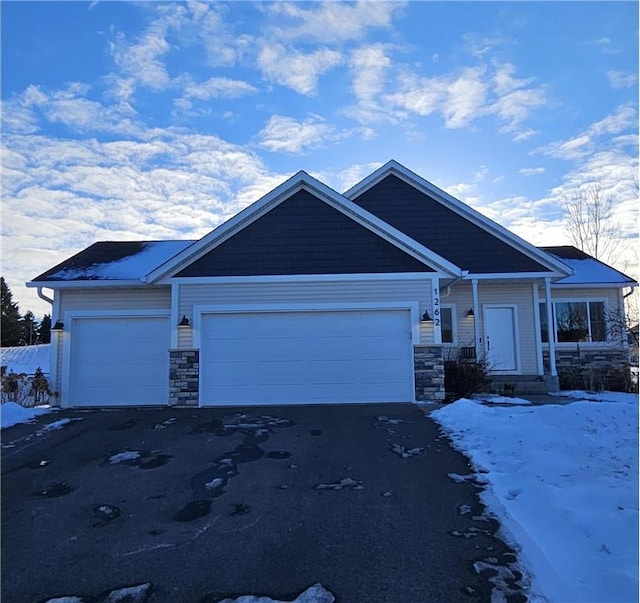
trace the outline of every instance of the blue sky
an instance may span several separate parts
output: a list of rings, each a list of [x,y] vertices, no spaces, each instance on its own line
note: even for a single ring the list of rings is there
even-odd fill
[[[632,273],[637,239],[637,198],[632,181],[638,169],[638,5],[634,2],[486,2],[298,3],[14,2],[2,2],[2,271],[22,308],[41,314],[49,308],[22,283],[97,240],[140,240],[198,238],[302,168],[342,193],[391,157],[536,245],[569,243],[562,224],[562,201],[596,181],[614,199],[628,249],[618,263]]]

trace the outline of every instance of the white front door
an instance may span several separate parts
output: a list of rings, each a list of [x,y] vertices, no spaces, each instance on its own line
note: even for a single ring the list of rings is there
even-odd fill
[[[485,350],[489,371],[494,372],[516,372],[518,368],[516,313],[514,306],[484,307]]]

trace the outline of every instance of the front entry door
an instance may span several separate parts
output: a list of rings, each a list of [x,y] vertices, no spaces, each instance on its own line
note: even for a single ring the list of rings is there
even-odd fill
[[[514,372],[518,370],[517,354],[516,319],[515,306],[497,306],[495,307],[485,307],[484,312],[485,342],[485,349],[488,367],[491,372]]]

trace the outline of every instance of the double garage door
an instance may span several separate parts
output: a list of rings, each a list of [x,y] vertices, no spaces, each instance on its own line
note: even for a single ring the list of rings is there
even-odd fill
[[[200,323],[200,406],[276,404],[367,402],[405,402],[414,400],[410,310],[255,312],[203,314]],[[70,406],[117,406],[164,405],[168,402],[170,330],[169,317],[134,317],[77,318],[73,320],[70,343],[68,397]]]
[[[248,312],[231,314],[204,314],[201,323],[200,346],[200,405],[229,405],[413,401],[414,397],[410,310],[359,310],[349,311]]]

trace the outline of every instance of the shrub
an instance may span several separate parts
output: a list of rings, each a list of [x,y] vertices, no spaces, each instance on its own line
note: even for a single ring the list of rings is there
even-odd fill
[[[3,375],[1,382],[1,402],[14,402],[25,407],[31,407],[47,402],[52,393],[49,388],[48,380],[39,367],[33,376],[22,373],[18,374],[13,372]]]
[[[450,401],[461,398],[467,398],[479,392],[486,391],[490,383],[488,366],[484,359],[476,360],[469,360],[458,357],[444,361],[446,399]]]

